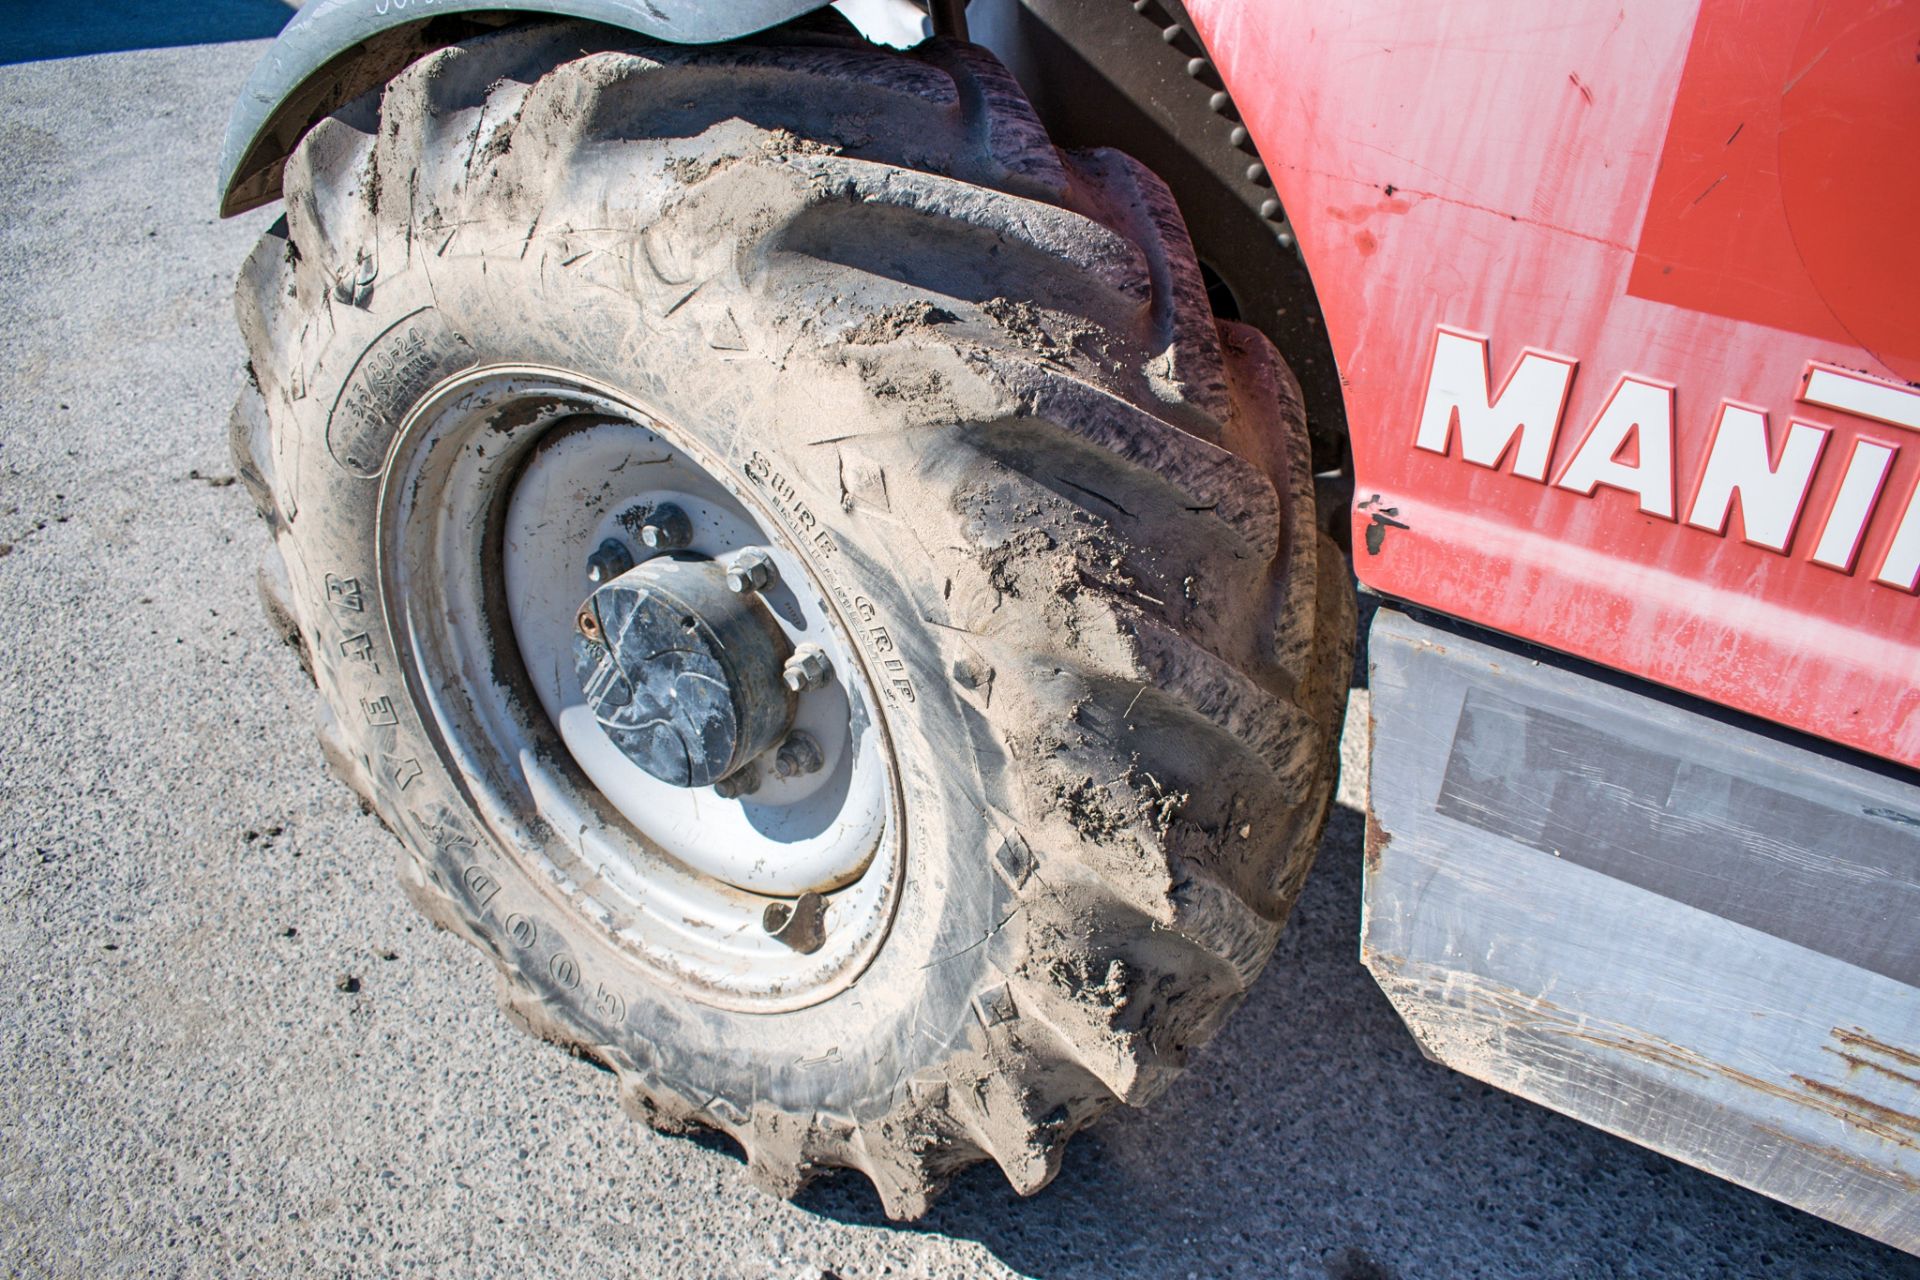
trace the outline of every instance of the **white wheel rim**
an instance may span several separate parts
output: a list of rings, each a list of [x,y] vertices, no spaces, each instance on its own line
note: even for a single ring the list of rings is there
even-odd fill
[[[874,688],[829,596],[765,510],[694,442],[614,390],[556,370],[490,367],[453,378],[423,399],[402,426],[382,501],[381,557],[396,651],[411,657],[410,682],[477,809],[507,849],[528,860],[574,914],[593,920],[662,975],[710,1004],[770,1010],[806,1006],[846,986],[873,955],[892,913],[902,862],[898,780]],[[626,758],[600,728],[573,674],[574,616],[590,590],[586,559],[607,537],[624,541],[638,562],[652,555],[621,519],[668,499],[692,516],[693,541],[682,553],[717,558],[754,546],[773,558],[778,580],[762,593],[790,642],[820,645],[835,673],[824,687],[801,694],[794,725],[815,737],[826,763],[819,772],[786,779],[763,767],[760,790],[737,798],[660,781]],[[767,933],[766,909],[810,890],[825,895],[825,943],[805,954]]]

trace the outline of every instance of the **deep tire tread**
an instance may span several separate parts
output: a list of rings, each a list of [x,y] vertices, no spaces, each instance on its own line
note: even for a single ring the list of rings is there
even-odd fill
[[[1003,977],[1012,1013],[981,1028],[965,1054],[897,1085],[893,1109],[878,1122],[728,1104],[665,1077],[645,1054],[602,1043],[466,922],[457,898],[422,859],[403,859],[403,883],[427,916],[486,947],[501,973],[502,1005],[517,1022],[610,1068],[623,1106],[656,1129],[720,1128],[742,1144],[755,1182],[789,1197],[827,1167],[862,1169],[894,1217],[915,1217],[959,1167],[988,1156],[1024,1195],[1055,1175],[1066,1139],[1117,1099],[1139,1105],[1162,1091],[1260,972],[1314,850],[1328,801],[1352,605],[1338,555],[1316,530],[1299,393],[1266,340],[1244,326],[1215,326],[1181,219],[1165,184],[1119,152],[1057,152],[1009,75],[983,51],[937,40],[906,59],[811,34],[706,50],[622,43],[605,29],[558,23],[521,26],[431,54],[310,131],[286,165],[287,214],[242,270],[237,309],[259,383],[243,394],[231,430],[236,468],[275,534],[298,521],[297,496],[274,470],[277,431],[305,392],[303,346],[313,326],[357,325],[396,245],[432,279],[460,259],[476,225],[525,225],[523,245],[551,270],[590,270],[600,228],[549,221],[559,184],[634,182],[634,173],[665,174],[633,215],[651,228],[697,225],[702,202],[758,184],[774,192],[758,240],[732,250],[731,269],[770,299],[816,287],[828,216],[871,225],[1003,248],[1005,294],[941,296],[953,324],[860,346],[836,337],[928,293],[865,271],[871,300],[781,334],[828,348],[866,387],[941,370],[972,370],[997,398],[946,410],[1006,428],[1005,490],[1041,513],[1017,527],[983,498],[978,574],[1019,529],[1058,529],[1049,553],[1000,563],[999,582],[1035,620],[980,635],[995,665],[1050,662],[1068,673],[1054,702],[1012,693],[994,713],[1058,728],[1014,744],[1020,786],[1046,816],[1028,831],[1037,863],[1015,886],[1027,954]],[[405,826],[367,752],[322,700],[318,733],[330,763],[385,823]],[[301,650],[303,599],[274,551],[260,578],[268,619]],[[1128,492],[1104,495],[1053,482],[1093,452],[1140,477]],[[1131,531],[1123,499],[1165,506],[1150,539]],[[913,127],[863,133],[834,124],[854,108]],[[1049,944],[1092,928],[1096,943],[1068,965]],[[642,282],[642,308],[679,307],[667,284]],[[1198,743],[1209,753],[1204,773],[1177,755]],[[662,136],[632,137],[637,119]],[[1187,570],[1160,583],[1161,563]]]

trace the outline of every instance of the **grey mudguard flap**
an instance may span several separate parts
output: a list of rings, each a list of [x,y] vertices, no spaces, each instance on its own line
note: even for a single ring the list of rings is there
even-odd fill
[[[310,0],[284,28],[248,80],[230,118],[221,158],[221,214],[231,215],[278,197],[280,166],[311,118],[315,104],[330,105],[317,82],[339,68],[336,62],[380,35],[450,15],[540,13],[590,19],[675,43],[711,43],[740,37],[825,5],[825,0],[540,0],[523,4],[488,3],[483,0]],[[371,63],[384,75],[392,72],[375,57]]]
[[[1868,768],[1807,744],[1743,727],[1516,650],[1499,647],[1381,608],[1370,633],[1373,736],[1363,959],[1428,1054],[1461,1071],[1908,1251],[1920,1252],[1920,788],[1911,775]]]

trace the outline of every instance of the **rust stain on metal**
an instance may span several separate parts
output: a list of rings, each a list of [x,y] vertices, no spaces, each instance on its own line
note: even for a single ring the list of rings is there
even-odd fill
[[[1595,1034],[1575,1026],[1549,1023],[1546,1028],[1569,1038],[1600,1048],[1634,1057],[1661,1067],[1700,1079],[1709,1079],[1714,1072],[1727,1070],[1717,1064],[1677,1045],[1662,1041],[1617,1033],[1608,1035]],[[1762,1091],[1779,1092],[1779,1089],[1766,1089]]]
[[[1759,1124],[1755,1129],[1778,1140],[1871,1177],[1893,1181],[1909,1194],[1920,1194],[1920,1180],[1908,1175],[1896,1168],[1874,1164],[1842,1149],[1806,1140],[1769,1125]]]
[[[1879,1062],[1828,1046],[1823,1046],[1826,1052],[1833,1054],[1847,1063],[1849,1072],[1867,1070],[1894,1081],[1920,1089],[1920,1078],[1904,1074]]]
[[[1569,1027],[1549,1026],[1566,1035],[1699,1076],[1711,1072],[1734,1083],[1794,1104],[1818,1110],[1904,1148],[1920,1150],[1913,1137],[1920,1134],[1920,1120],[1883,1106],[1798,1074],[1789,1078],[1800,1088],[1770,1081],[1672,1043],[1651,1038],[1595,1036]]]
[[[1365,830],[1363,850],[1364,864],[1369,871],[1378,871],[1382,856],[1392,841],[1392,836],[1379,821],[1369,798],[1365,808]],[[1370,715],[1369,732],[1373,728]]]
[[[1920,1070],[1920,1055],[1882,1042],[1859,1028],[1834,1028],[1832,1034],[1834,1039],[1847,1047],[1876,1054],[1908,1067]]]
[[[1873,1116],[1880,1124],[1920,1135],[1920,1119],[1906,1113],[1809,1077],[1794,1075],[1792,1079],[1806,1089],[1862,1116]],[[1853,1122],[1868,1127],[1859,1116],[1850,1116]]]
[[[1472,974],[1448,971],[1444,982],[1406,976],[1383,958],[1375,977],[1389,976],[1399,985],[1425,989],[1416,997],[1423,1002],[1450,1007],[1477,1021],[1503,1024],[1505,1030],[1552,1034],[1645,1061],[1661,1068],[1702,1079],[1715,1076],[1775,1098],[1829,1115],[1905,1149],[1920,1151],[1920,1118],[1805,1076],[1790,1076],[1791,1084],[1768,1080],[1635,1028],[1576,1015],[1539,996],[1529,996]],[[1436,1044],[1444,1040],[1455,1055],[1442,1057],[1453,1065],[1472,1071],[1454,1058],[1462,1047],[1459,1036],[1436,1035]]]

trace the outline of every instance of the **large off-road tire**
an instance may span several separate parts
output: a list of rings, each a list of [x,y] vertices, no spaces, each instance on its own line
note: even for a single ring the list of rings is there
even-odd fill
[[[431,55],[310,131],[286,166],[286,216],[245,266],[237,303],[255,382],[234,416],[235,458],[273,533],[261,593],[316,678],[328,757],[405,844],[401,878],[422,910],[490,955],[510,1013],[613,1070],[628,1108],[662,1129],[712,1126],[738,1140],[758,1181],[788,1195],[828,1166],[864,1171],[892,1216],[915,1216],[956,1169],[990,1156],[1023,1193],[1054,1176],[1065,1139],[1115,1102],[1144,1103],[1164,1088],[1260,973],[1316,849],[1328,804],[1353,624],[1346,568],[1316,527],[1300,396],[1283,362],[1253,329],[1213,322],[1179,215],[1163,184],[1122,154],[1056,151],[1003,68],[977,48],[937,40],[904,57],[831,34],[790,31],[727,47],[685,49],[571,22],[514,27]],[[585,599],[585,557],[648,465],[711,472],[712,525],[760,530],[793,596],[768,607],[813,619],[840,639],[838,710],[884,779],[868,860],[818,886],[689,871],[707,854],[665,855],[648,811],[600,793],[547,704],[571,679],[528,665],[536,598]],[[581,452],[626,440],[632,457],[525,495],[571,434]],[[513,566],[550,524],[584,540],[560,582]],[[749,799],[695,789],[715,822],[734,822]],[[766,932],[810,909],[825,943]]]

